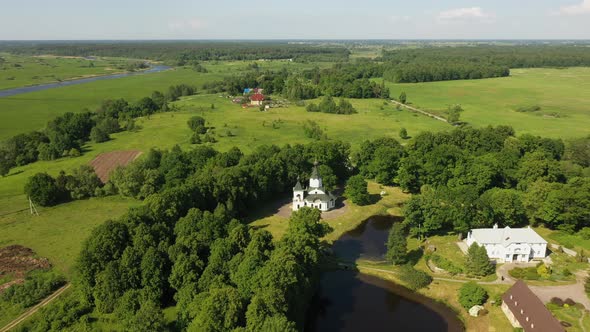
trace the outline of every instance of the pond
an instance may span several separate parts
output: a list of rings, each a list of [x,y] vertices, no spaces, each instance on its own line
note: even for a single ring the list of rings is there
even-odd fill
[[[103,80],[116,79],[124,77],[154,73],[163,71],[171,68],[172,67],[161,65],[155,65],[148,69],[142,71],[99,76],[77,79],[70,80],[59,82],[36,85],[4,90],[0,90],[0,98],[13,96],[21,94],[45,90],[67,86],[83,84],[95,81]]]
[[[463,324],[452,310],[444,305],[386,280],[354,271],[339,270],[323,273],[319,292],[310,311],[310,315],[306,332],[335,331],[373,331],[464,331]],[[391,217],[371,217],[354,230],[345,234],[333,244],[334,253],[343,259],[353,261],[360,257],[369,259],[382,260],[386,250],[385,244],[391,224],[401,220]]]

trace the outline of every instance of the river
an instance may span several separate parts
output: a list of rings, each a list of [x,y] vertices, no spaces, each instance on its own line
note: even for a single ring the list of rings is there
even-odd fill
[[[433,300],[388,281],[356,271],[340,271],[325,272],[322,276],[320,290],[311,309],[307,332],[334,331],[352,332],[409,331],[464,331],[463,325],[454,312],[446,306]],[[346,233],[334,242],[333,249],[336,255],[349,262],[361,257],[369,259],[382,260],[386,250],[385,243],[391,225],[400,219],[379,216],[370,218],[355,229]]]
[[[115,79],[125,77],[160,72],[171,68],[172,67],[161,65],[156,65],[148,69],[141,71],[108,75],[90,77],[78,79],[68,80],[60,82],[50,83],[3,90],[0,90],[0,98],[13,96],[21,94],[45,90],[67,86],[89,83],[94,81]]]

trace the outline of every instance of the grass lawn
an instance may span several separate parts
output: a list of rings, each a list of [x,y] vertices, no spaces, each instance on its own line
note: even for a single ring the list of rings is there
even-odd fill
[[[388,84],[392,96],[397,97],[403,90],[407,93],[408,101],[417,107],[441,113],[450,105],[461,104],[465,112],[461,114],[461,119],[476,126],[497,125],[511,125],[520,134],[527,133],[549,137],[558,137],[567,138],[587,135],[590,125],[590,68],[577,68],[563,69],[511,69],[511,77],[477,80],[467,80],[408,84]],[[525,107],[539,105],[542,111],[531,113],[521,113],[514,111],[520,107]]]
[[[90,233],[93,228],[108,219],[118,217],[125,213],[129,207],[139,204],[134,200],[116,196],[104,198],[95,198],[63,204],[50,208],[39,209],[40,216],[32,216],[27,212],[22,212],[0,217],[0,247],[17,244],[32,248],[39,256],[48,258],[58,272],[63,273],[69,277],[72,272],[72,268],[81,249],[82,242]]]
[[[590,322],[590,317],[588,313],[584,310],[583,306],[578,307],[578,305],[574,306],[567,306],[560,307],[554,304],[550,303],[546,306],[559,321],[564,321],[572,325],[571,327],[567,328],[567,332],[579,332],[586,331],[580,324],[580,318],[584,317],[582,322],[587,330]]]
[[[100,106],[102,100],[124,98],[132,102],[149,95],[155,90],[166,91],[169,86],[184,83],[193,85],[200,89],[204,83],[218,80],[228,75],[232,75],[248,70],[248,66],[256,61],[233,61],[229,62],[212,61],[203,63],[209,73],[198,73],[190,67],[181,67],[162,72],[87,83],[79,85],[63,87],[2,98],[0,98],[0,141],[19,133],[42,129],[48,121],[65,112],[80,112],[86,109],[93,110]],[[312,68],[317,64],[304,64],[285,61],[257,61],[260,70],[286,68],[291,71]],[[52,73],[65,71],[67,69],[79,69],[78,61],[88,61],[81,59],[59,59],[63,67],[52,69]],[[9,82],[2,78],[2,72],[0,69],[0,90],[3,82]],[[27,61],[16,57],[8,56],[16,61]],[[321,63],[319,67],[331,65],[329,63]],[[16,86],[28,85],[25,81]],[[120,59],[108,61],[128,61]]]
[[[214,80],[221,77],[217,74],[206,74],[198,73],[191,69],[173,69],[167,71],[127,77],[110,80],[95,81],[90,83],[64,87],[0,98],[0,141],[19,133],[42,129],[48,121],[65,112],[80,112],[86,109],[95,110],[105,99],[113,99],[124,98],[132,102],[149,95],[155,90],[166,91],[172,85],[183,83],[199,86],[206,81]]]

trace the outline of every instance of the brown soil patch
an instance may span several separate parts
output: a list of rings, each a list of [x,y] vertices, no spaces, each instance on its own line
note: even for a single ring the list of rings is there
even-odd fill
[[[99,155],[93,160],[88,164],[93,167],[96,173],[103,183],[107,182],[111,173],[118,167],[127,165],[141,155],[142,151],[131,150],[133,151],[116,151],[105,153]]]
[[[0,249],[0,277],[9,276],[9,281],[3,284],[0,284],[0,294],[14,284],[22,284],[26,275],[29,271],[41,269],[48,269],[52,266],[46,258],[38,258],[33,250],[19,245],[12,245]]]

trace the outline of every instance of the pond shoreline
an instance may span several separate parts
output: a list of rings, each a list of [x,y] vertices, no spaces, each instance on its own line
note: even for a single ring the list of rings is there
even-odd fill
[[[369,326],[371,331],[389,331],[393,328],[405,331],[464,331],[465,327],[457,312],[447,305],[435,299],[410,290],[392,281],[354,269],[346,269],[327,270],[322,274],[320,288],[309,311],[308,320],[305,331],[310,332],[329,330],[348,331],[360,331]],[[372,216],[359,224],[356,228],[345,233],[331,246],[336,257],[352,262],[361,257],[381,258],[385,251],[385,243],[391,224],[401,221],[398,216]]]
[[[142,75],[161,72],[172,69],[174,67],[162,65],[154,65],[149,68],[139,71],[135,71],[131,72],[127,71],[116,72],[102,75],[92,75],[74,78],[65,79],[61,81],[56,81],[38,84],[23,86],[23,87],[4,89],[0,89],[0,98],[9,97],[34,92],[46,90],[68,86],[77,85],[103,80],[115,79],[139,75]]]

